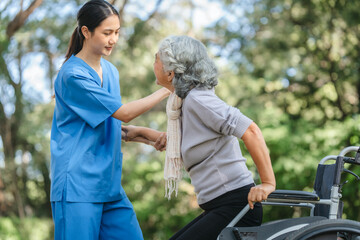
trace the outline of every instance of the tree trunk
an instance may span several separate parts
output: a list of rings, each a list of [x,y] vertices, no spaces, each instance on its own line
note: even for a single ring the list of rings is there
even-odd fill
[[[15,103],[14,105],[15,111],[11,116],[7,116],[4,106],[4,103],[0,102],[0,134],[3,144],[5,165],[5,169],[2,173],[0,180],[3,187],[8,189],[13,194],[19,218],[25,218],[25,213],[24,207],[17,170],[17,166],[15,162],[15,154],[16,150],[21,148],[18,146],[19,140],[18,131],[24,115],[24,111],[21,76],[22,76],[21,61],[22,56],[21,51],[18,56],[19,66],[19,82],[15,83],[12,78],[11,74],[9,72],[7,63],[4,57],[11,38],[25,23],[28,18],[33,12],[42,2],[42,0],[33,0],[29,7],[24,12],[21,5],[19,11],[12,21],[10,21],[6,29],[7,38],[0,42],[0,74],[7,84],[13,88],[15,95],[14,94]]]

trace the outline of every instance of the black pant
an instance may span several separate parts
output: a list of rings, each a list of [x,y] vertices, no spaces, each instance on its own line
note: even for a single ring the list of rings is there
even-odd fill
[[[206,203],[200,205],[204,212],[188,224],[173,236],[169,240],[216,240],[220,233],[230,222],[248,203],[247,198],[250,188],[255,185],[252,184],[226,193]],[[256,203],[253,210],[251,210],[235,225],[240,227],[247,226],[257,226],[261,225],[262,219],[262,208],[261,203]]]

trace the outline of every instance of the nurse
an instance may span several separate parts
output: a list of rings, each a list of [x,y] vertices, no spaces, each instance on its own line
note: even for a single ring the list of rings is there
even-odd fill
[[[69,240],[122,239],[128,239],[135,240],[143,238],[134,210],[121,185],[122,156],[121,149],[121,123],[130,121],[150,109],[169,95],[169,90],[163,88],[144,98],[124,104],[121,101],[118,70],[101,56],[109,56],[119,37],[120,24],[119,15],[112,5],[102,0],[92,0],[83,5],[77,15],[77,26],[71,38],[65,61],[61,68],[55,81],[55,98],[56,102],[52,124],[51,141],[51,202],[53,218],[55,226],[55,240],[65,239]]]

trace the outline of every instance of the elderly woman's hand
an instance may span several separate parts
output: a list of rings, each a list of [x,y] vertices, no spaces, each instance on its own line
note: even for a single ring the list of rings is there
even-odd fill
[[[262,184],[261,184],[251,188],[249,193],[248,196],[248,202],[251,209],[255,208],[254,207],[254,202],[260,202],[267,199],[268,195],[275,190],[275,186],[271,185],[273,184],[264,183]]]
[[[154,148],[159,151],[163,151],[166,150],[167,138],[167,136],[165,132],[164,132],[160,134],[156,141],[154,145]]]

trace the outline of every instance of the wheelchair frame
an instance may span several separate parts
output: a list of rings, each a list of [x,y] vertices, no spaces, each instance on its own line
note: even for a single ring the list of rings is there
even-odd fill
[[[299,239],[308,239],[294,236],[306,234],[312,226],[324,234],[328,231],[335,233],[344,231],[356,234],[354,238],[348,238],[353,239],[360,240],[360,223],[355,221],[341,219],[342,210],[341,201],[341,174],[344,172],[350,173],[360,180],[359,176],[344,168],[345,163],[360,165],[360,147],[356,146],[350,146],[342,150],[339,155],[332,155],[324,157],[318,165],[324,165],[327,161],[336,160],[335,167],[335,172],[330,194],[330,198],[325,199],[321,199],[316,192],[312,192],[289,190],[276,190],[268,196],[268,200],[261,202],[264,205],[292,206],[310,208],[311,212],[309,217],[286,219],[269,222],[257,227],[234,227],[236,224],[250,209],[249,205],[242,209],[236,217],[222,230],[217,239],[220,240],[262,240]],[[314,210],[316,205],[325,205],[330,206],[329,210],[328,217],[324,217],[314,216]],[[351,152],[356,152],[355,158],[345,157],[345,155]],[[337,226],[342,229],[336,229]],[[318,238],[321,239],[329,239],[327,238]],[[263,233],[267,231],[269,234]],[[302,230],[305,233],[301,234]]]

